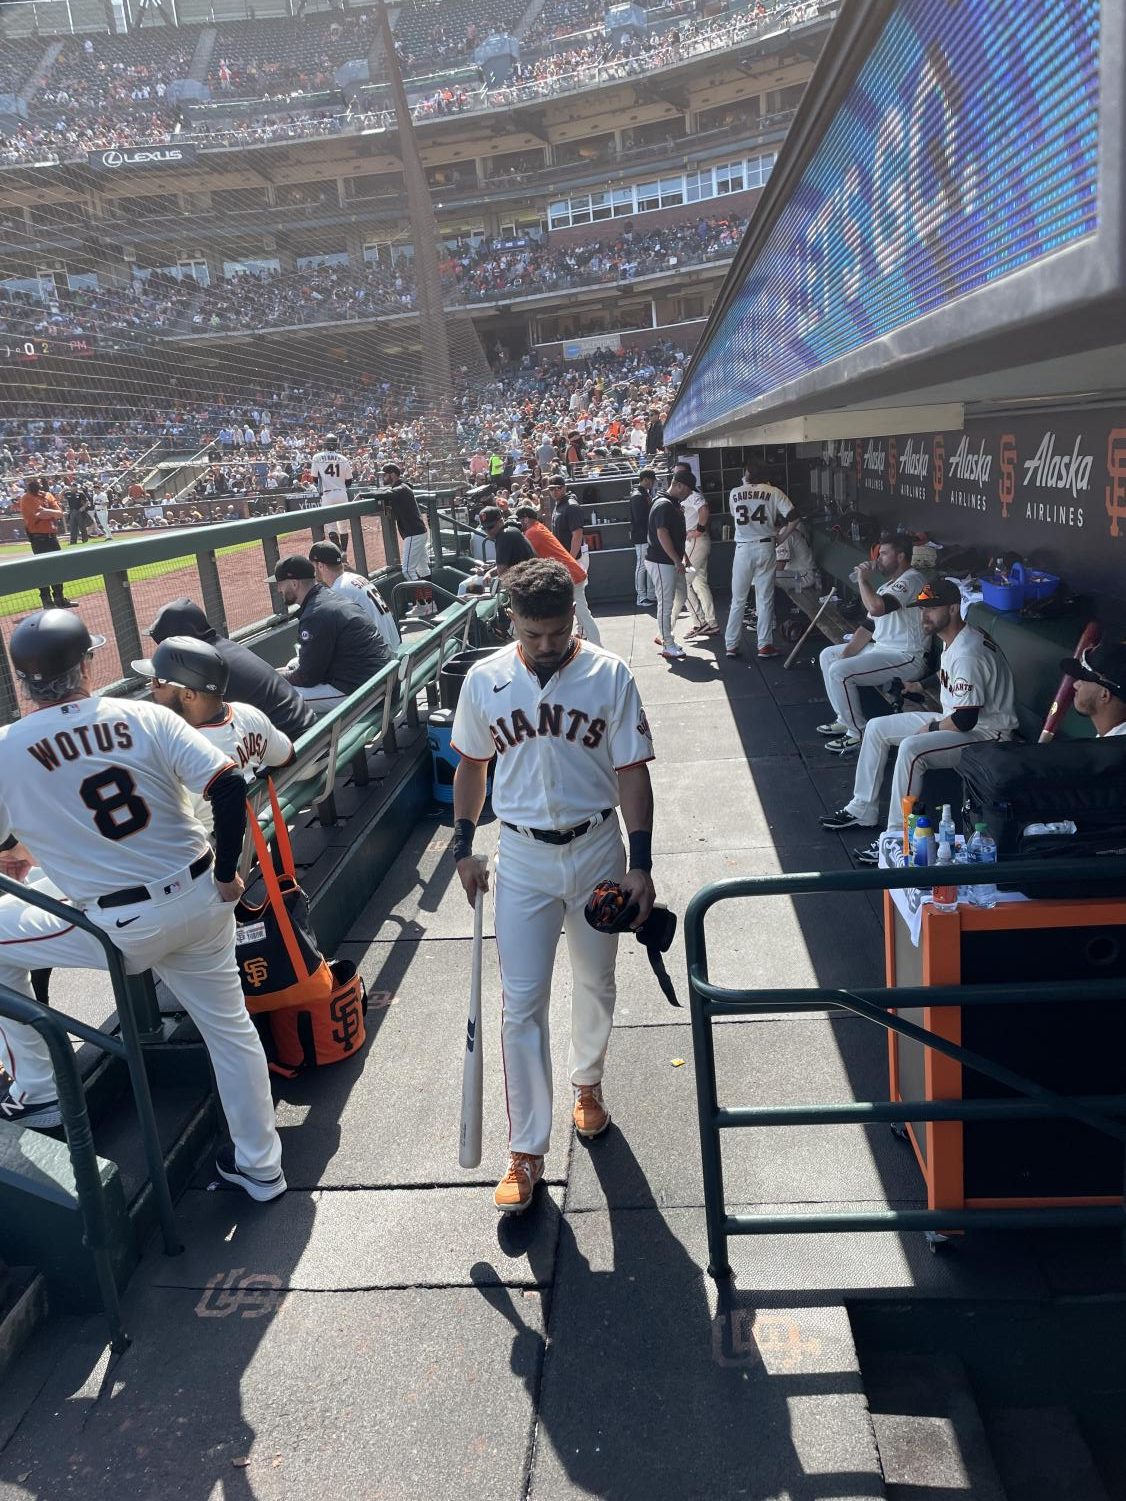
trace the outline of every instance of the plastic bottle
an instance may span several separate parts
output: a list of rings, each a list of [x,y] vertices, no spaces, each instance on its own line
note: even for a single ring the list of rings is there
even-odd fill
[[[911,863],[915,847],[915,842],[919,815],[911,813],[908,819],[907,826],[907,849],[908,863]]]
[[[915,796],[907,795],[902,798],[903,854],[906,860],[911,855],[910,835],[910,827],[911,817],[917,801]]]
[[[959,890],[956,885],[936,885],[932,890],[932,906],[935,911],[950,912],[958,910]],[[937,866],[953,867],[953,843],[941,842],[937,846],[936,861]]]
[[[969,846],[972,863],[976,865],[996,864],[997,858],[996,843],[987,831],[987,826],[983,821],[975,824],[975,831]],[[976,907],[990,909],[997,905],[997,887],[995,883],[975,884],[969,887],[969,903]]]
[[[951,812],[951,805],[943,805],[937,832],[937,845],[940,849],[944,846],[949,846],[951,863],[956,843],[956,827]]]
[[[953,858],[955,866],[967,866],[973,863],[968,843],[955,848]],[[960,905],[968,904],[970,897],[970,887],[960,883],[957,888],[957,900]]]
[[[935,848],[933,831],[928,817],[924,815],[919,817],[915,825],[913,863],[916,867],[926,867],[935,864]]]

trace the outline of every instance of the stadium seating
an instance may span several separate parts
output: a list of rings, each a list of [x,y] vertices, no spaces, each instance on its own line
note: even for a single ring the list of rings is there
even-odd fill
[[[374,14],[364,11],[343,16],[305,16],[301,18],[223,23],[211,58],[208,81],[218,96],[255,98],[332,88],[334,71],[347,61],[367,57],[376,31]]]
[[[28,81],[45,48],[44,41],[34,38],[6,42],[0,52],[0,94],[18,94]]]
[[[470,57],[475,46],[492,32],[512,32],[527,8],[527,0],[407,0],[399,16],[395,31],[396,49],[409,71],[417,73],[425,67],[462,62]]]

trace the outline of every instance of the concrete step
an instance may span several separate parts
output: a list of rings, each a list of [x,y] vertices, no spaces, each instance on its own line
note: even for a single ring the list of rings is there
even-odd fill
[[[1008,1501],[991,1455],[988,1439],[963,1364],[957,1357],[945,1354],[878,1353],[864,1357],[861,1369],[884,1474],[888,1501],[995,1501]]]
[[[0,1261],[0,1383],[35,1330],[46,1318],[49,1311],[45,1279],[31,1267],[10,1267]]]
[[[1097,1469],[1093,1456],[1070,1408],[1059,1406],[995,1409],[983,1413],[985,1430],[1009,1501],[1111,1501]]]

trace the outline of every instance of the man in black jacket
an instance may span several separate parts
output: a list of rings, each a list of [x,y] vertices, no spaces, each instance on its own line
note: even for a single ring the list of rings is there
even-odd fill
[[[272,578],[287,605],[297,604],[298,638],[296,659],[282,672],[315,714],[325,714],[372,678],[383,667],[397,659],[363,608],[316,581],[314,565],[306,556],[290,556],[280,562]]]
[[[654,469],[643,467],[638,476],[638,483],[629,496],[629,520],[636,559],[635,578],[636,601],[639,608],[648,608],[656,603],[646,565],[649,514],[656,477]]]
[[[183,597],[164,605],[147,633],[156,644],[173,635],[188,635],[213,645],[224,658],[229,671],[228,697],[231,701],[248,703],[257,708],[279,729],[294,741],[316,724],[315,715],[299,694],[276,669],[245,645],[222,636],[211,626],[202,609],[189,598]]]

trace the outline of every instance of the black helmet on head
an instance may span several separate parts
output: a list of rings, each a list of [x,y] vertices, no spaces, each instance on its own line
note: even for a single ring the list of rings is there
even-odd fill
[[[226,660],[216,647],[191,636],[170,636],[158,644],[150,659],[134,660],[131,665],[134,672],[143,677],[161,679],[179,686],[222,697],[227,688],[229,672]]]
[[[81,663],[88,652],[104,644],[105,638],[91,633],[79,616],[71,609],[51,608],[35,612],[17,625],[10,638],[9,649],[13,667],[33,685],[53,682]]]
[[[324,446],[326,450],[336,450],[338,446],[338,436],[334,433],[327,433],[324,438]]]

